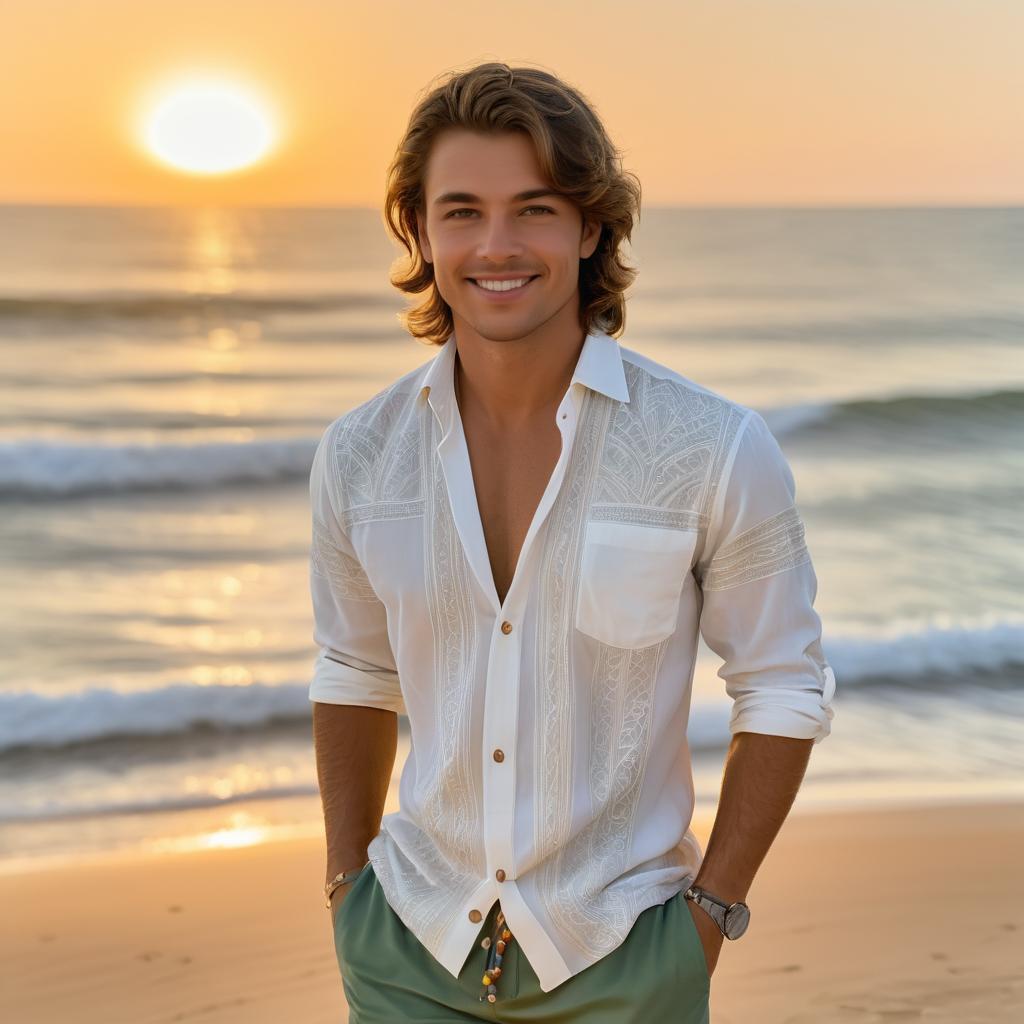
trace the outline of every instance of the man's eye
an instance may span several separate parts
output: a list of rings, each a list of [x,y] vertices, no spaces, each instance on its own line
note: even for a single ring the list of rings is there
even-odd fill
[[[474,213],[477,211],[467,208],[460,208],[448,213],[445,219],[453,218],[458,219],[463,219],[465,218],[456,217],[457,214],[468,213]],[[553,209],[543,206],[534,206],[525,209],[523,212],[528,212],[532,210],[537,210],[549,213],[554,213]]]

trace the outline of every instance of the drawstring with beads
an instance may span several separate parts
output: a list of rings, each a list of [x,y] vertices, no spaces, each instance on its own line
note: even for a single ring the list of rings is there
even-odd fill
[[[485,999],[493,1004],[497,999],[495,982],[501,976],[503,955],[507,945],[513,938],[511,931],[507,927],[503,912],[499,909],[496,919],[495,929],[492,936],[485,937],[481,943],[482,947],[489,950],[488,960],[482,980],[484,987],[484,993],[479,998],[480,1002]]]

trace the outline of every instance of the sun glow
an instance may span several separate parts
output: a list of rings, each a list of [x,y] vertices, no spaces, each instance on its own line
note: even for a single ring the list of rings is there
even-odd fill
[[[275,144],[277,132],[266,101],[258,97],[253,90],[226,79],[193,78],[164,89],[148,103],[142,117],[141,136],[146,149],[161,162],[178,170],[197,175],[221,175],[244,169],[262,160]]]

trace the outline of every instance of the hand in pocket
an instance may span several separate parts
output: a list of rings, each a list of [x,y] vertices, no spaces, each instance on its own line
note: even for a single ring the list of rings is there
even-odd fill
[[[331,908],[332,926],[336,926],[340,907],[346,898],[354,883],[339,886],[331,895]]]
[[[716,967],[724,937],[722,931],[706,912],[690,900],[684,900],[688,911],[692,917],[700,939],[704,954],[708,977],[710,981]]]

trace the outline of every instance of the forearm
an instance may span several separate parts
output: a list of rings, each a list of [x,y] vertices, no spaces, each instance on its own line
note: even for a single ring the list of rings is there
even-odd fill
[[[379,831],[397,751],[397,714],[383,709],[351,705],[337,705],[313,702],[313,734],[319,786],[323,808],[327,846],[327,880],[331,879],[341,870],[360,866],[367,860],[367,846]]]
[[[734,734],[727,756],[719,803],[713,828],[695,882],[721,898],[733,902],[745,899],[754,877],[789,812],[803,778],[814,740],[745,732]]]

